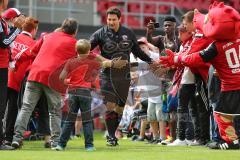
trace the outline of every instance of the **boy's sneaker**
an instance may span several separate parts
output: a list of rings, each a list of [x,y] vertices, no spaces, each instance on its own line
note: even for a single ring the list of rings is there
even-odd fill
[[[50,145],[51,149],[55,149],[58,145],[58,143],[56,142],[50,141],[50,143],[51,147]]]
[[[108,136],[107,137],[107,144],[105,145],[110,146],[115,146],[120,145],[118,143],[118,139],[116,137],[112,138]]]
[[[23,145],[22,142],[14,141],[13,141],[11,145],[14,149],[20,149],[22,146]]]
[[[88,152],[96,151],[96,148],[94,147],[87,147],[85,150]]]
[[[49,142],[45,142],[44,144],[44,148],[51,148],[51,143]]]
[[[55,146],[57,147],[52,148],[53,150],[60,151],[64,151],[66,149],[60,145]]]
[[[240,140],[237,140],[233,141],[234,142],[228,144],[227,142],[223,141],[218,142],[214,145],[215,144],[210,144],[207,146],[211,149],[216,149],[227,150],[231,150],[238,149],[240,148],[239,141]]]
[[[168,146],[187,146],[187,143],[184,139],[183,141],[179,139],[176,139],[175,141],[167,145]]]

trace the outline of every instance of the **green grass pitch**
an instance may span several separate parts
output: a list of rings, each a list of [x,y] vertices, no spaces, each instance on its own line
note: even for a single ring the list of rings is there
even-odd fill
[[[43,149],[43,141],[24,141],[24,145],[21,150],[13,151],[0,151],[0,160],[240,160],[240,150],[231,151],[211,150],[205,147],[170,147],[158,145],[154,145],[144,144],[147,142],[133,142],[128,139],[123,139],[119,141],[120,146],[114,147],[107,147],[102,133],[95,133],[95,143],[96,151],[90,152],[86,152],[84,149],[84,141],[83,137],[78,139],[70,140],[67,147],[65,151],[56,151],[49,149]]]

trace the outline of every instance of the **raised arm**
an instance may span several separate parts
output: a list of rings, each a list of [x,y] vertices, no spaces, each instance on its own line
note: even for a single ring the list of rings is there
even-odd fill
[[[141,59],[141,60],[146,62],[148,63],[152,63],[152,59],[143,51],[142,51],[137,42],[136,36],[132,33],[132,41],[133,45],[131,49],[132,53],[137,57]]]
[[[186,66],[193,67],[200,66],[204,63],[210,62],[212,60],[216,57],[218,53],[215,43],[210,44],[206,49],[205,49],[201,51],[193,53],[193,54],[188,55],[181,57],[180,57],[177,59],[181,61],[179,62]]]
[[[10,44],[14,41],[17,36],[21,31],[20,29],[14,27],[11,29],[9,34],[7,36],[6,33],[4,31],[2,23],[0,23],[0,47],[3,48],[8,48]]]

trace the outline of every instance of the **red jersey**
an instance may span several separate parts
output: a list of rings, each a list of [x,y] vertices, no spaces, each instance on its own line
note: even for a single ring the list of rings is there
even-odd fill
[[[184,70],[185,67],[181,65],[180,65],[177,67],[172,80],[173,86],[170,92],[173,96],[175,96],[179,88],[182,77]],[[178,53],[179,56],[183,56],[187,53],[185,52],[188,52],[191,46],[190,46],[193,40],[193,39],[191,36],[189,39],[182,43],[182,45],[180,47],[180,51]]]
[[[48,86],[49,85],[48,81],[49,75],[53,72],[67,60],[71,58],[76,57],[75,45],[77,40],[71,35],[67,34],[63,32],[54,32],[45,36],[44,40],[40,48],[39,49],[38,54],[33,63],[31,67],[30,72],[28,77],[28,81],[33,81],[41,83]]]
[[[220,80],[221,80],[221,91],[225,91],[240,90],[240,39],[231,42],[227,41],[217,41],[213,43],[206,49],[202,51],[195,53],[194,54],[182,57],[181,60],[184,65],[191,66],[196,66],[205,62],[210,62],[218,72]]]
[[[184,55],[189,55],[195,52],[201,51],[202,50],[208,47],[212,42],[213,41],[203,36],[203,34],[197,32],[194,36],[189,48],[189,49],[182,53]],[[200,74],[204,81],[206,82],[208,77],[208,72],[210,65],[209,63],[203,63],[197,67],[193,66],[190,67],[190,70],[194,73]]]
[[[31,46],[27,52],[26,51],[24,52],[23,53],[16,62],[15,66],[16,70],[20,64],[21,66],[21,63],[28,60],[29,61],[33,62],[33,61],[37,55],[43,42],[43,37],[41,37],[41,38],[37,40],[34,44],[34,45]],[[30,70],[30,66],[31,67],[30,65],[27,69],[28,70]]]
[[[94,55],[88,55],[88,56],[83,58],[81,57],[76,58],[69,60],[66,64],[64,68],[64,70],[68,73],[66,78],[65,81],[70,88],[76,88],[80,87],[85,88],[91,88],[93,84],[94,85],[95,85],[96,79],[99,72],[100,67],[100,63],[95,59],[97,57]]]
[[[21,62],[21,63],[16,70],[16,71],[9,70],[8,75],[8,87],[9,87],[16,90],[17,91],[19,91],[21,84],[22,81],[28,68],[32,61],[30,60],[32,59],[25,59],[25,60]],[[29,52],[29,48],[34,45],[35,42],[31,36],[31,34],[27,32],[22,32],[24,33],[19,34],[15,40],[12,44],[11,53],[12,51],[12,59],[14,60],[18,54],[22,51],[27,52]]]
[[[7,22],[0,16],[0,37],[1,41],[0,42],[0,68],[8,68],[9,64],[9,47],[12,42],[13,42],[16,37],[20,32],[20,30],[16,28],[13,28],[9,29],[8,26]]]

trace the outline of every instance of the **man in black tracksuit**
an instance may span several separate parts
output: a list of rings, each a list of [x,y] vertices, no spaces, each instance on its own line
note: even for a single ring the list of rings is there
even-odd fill
[[[142,51],[138,45],[136,37],[134,33],[128,28],[120,25],[121,15],[120,10],[114,7],[112,7],[107,10],[107,26],[102,27],[93,34],[90,39],[91,45],[91,51],[97,46],[100,48],[101,54],[104,58],[111,59],[116,59],[120,58],[123,60],[130,60],[130,54],[131,52],[137,57],[146,62],[151,63],[152,60]],[[121,69],[122,70],[111,68],[105,69],[101,71],[100,78],[100,83],[102,95],[104,96],[104,102],[107,108],[107,111],[105,119],[108,132],[109,136],[107,138],[107,145],[114,146],[118,145],[117,140],[115,136],[115,132],[118,126],[119,122],[119,114],[121,114],[126,101],[130,84],[130,65],[127,66]]]

